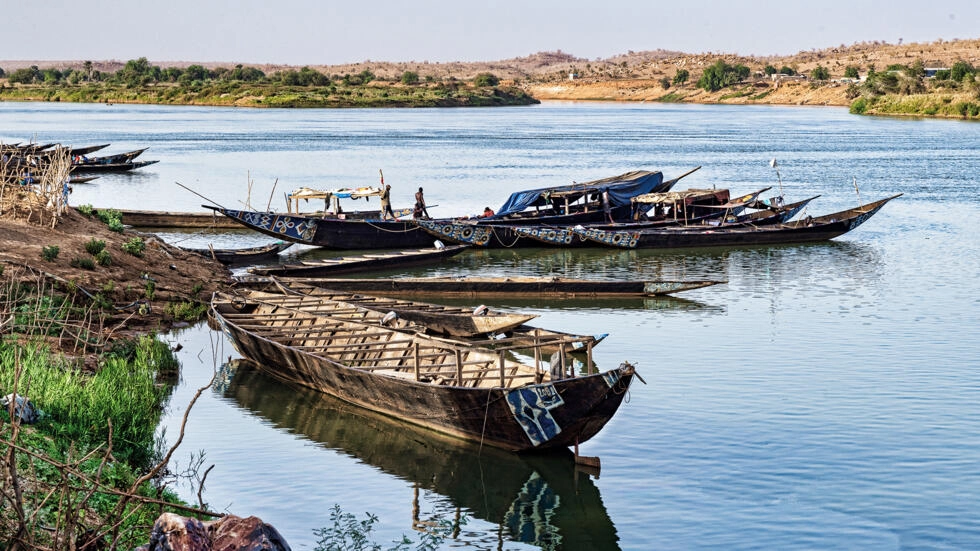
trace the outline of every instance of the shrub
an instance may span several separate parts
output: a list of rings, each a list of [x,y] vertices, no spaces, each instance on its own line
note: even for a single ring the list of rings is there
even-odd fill
[[[105,246],[105,241],[93,238],[85,244],[85,248],[88,253],[95,256],[104,250]]]
[[[401,76],[401,83],[408,85],[413,85],[419,83],[419,77],[418,73],[411,71],[405,71]]]
[[[192,322],[200,320],[208,310],[208,306],[206,303],[192,302],[170,302],[165,305],[164,312],[171,317],[176,320]]]
[[[89,204],[84,204],[86,205],[81,205],[77,207],[77,211],[85,216],[90,218],[94,214],[94,210],[93,206]]]
[[[675,85],[679,85],[684,83],[688,80],[690,75],[688,70],[685,69],[681,69],[676,72],[672,82]]]
[[[155,282],[151,280],[146,282],[145,289],[145,295],[148,300],[153,300],[155,293]]]
[[[77,257],[70,261],[70,267],[80,268],[88,270],[94,270],[95,266],[93,259],[86,257],[83,258]]]
[[[850,105],[849,112],[853,114],[864,114],[868,107],[866,98],[858,98]]]
[[[111,226],[112,221],[117,221],[121,223],[122,214],[120,211],[113,209],[102,209],[96,212],[96,216],[104,223]]]
[[[45,261],[53,262],[57,258],[60,251],[60,247],[56,245],[42,247],[41,256]]]
[[[133,237],[133,238],[124,243],[121,247],[123,251],[137,257],[142,257],[145,250],[145,243],[141,237]]]
[[[844,75],[845,78],[849,78],[858,79],[859,75],[858,68],[850,65],[845,68]]]
[[[480,73],[475,76],[473,81],[475,85],[479,87],[496,86],[499,84],[499,78],[491,73]]]
[[[111,255],[107,250],[103,250],[95,255],[95,261],[101,266],[105,267],[111,265]]]
[[[824,67],[819,65],[811,71],[810,75],[813,80],[829,80],[830,76],[829,71]]]
[[[671,85],[671,80],[667,77],[666,76],[660,79],[660,83],[661,87],[665,90],[669,89]]]

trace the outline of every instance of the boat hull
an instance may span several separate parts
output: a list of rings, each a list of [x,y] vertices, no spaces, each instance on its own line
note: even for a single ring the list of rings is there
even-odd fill
[[[240,354],[256,363],[265,372],[279,379],[311,388],[364,408],[454,437],[515,452],[540,451],[566,448],[586,441],[600,431],[618,409],[634,376],[634,368],[627,364],[607,372],[512,388],[472,388],[422,383],[411,379],[383,375],[348,367],[330,358],[315,354],[307,346],[301,349],[254,333],[227,319],[215,308],[213,315]],[[287,337],[283,340],[303,342],[301,337]]]
[[[273,237],[297,243],[338,250],[358,250],[429,247],[433,245],[434,239],[416,225],[414,221],[356,220],[322,219],[284,214],[226,209],[207,205],[202,205],[222,214],[244,226]]]

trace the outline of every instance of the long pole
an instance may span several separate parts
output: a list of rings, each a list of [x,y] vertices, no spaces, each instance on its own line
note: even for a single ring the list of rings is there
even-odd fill
[[[213,200],[202,195],[178,182],[175,181],[176,185],[177,185],[196,195],[209,202],[223,209],[225,208],[220,204]]]

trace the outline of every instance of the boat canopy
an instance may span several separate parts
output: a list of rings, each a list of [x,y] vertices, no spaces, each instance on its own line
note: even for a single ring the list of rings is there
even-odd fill
[[[376,196],[380,197],[383,192],[382,188],[374,187],[342,188],[327,190],[318,190],[306,187],[302,187],[291,192],[287,197],[287,210],[294,212],[289,208],[295,205],[295,212],[299,212],[299,200],[323,199],[328,205],[332,199],[352,199],[367,198],[372,196]],[[334,209],[336,213],[336,201],[334,201]]]
[[[514,192],[492,218],[499,218],[522,211],[532,206],[539,207],[551,205],[552,199],[561,199],[563,203],[571,203],[588,194],[597,194],[608,191],[610,207],[629,206],[631,198],[638,195],[650,193],[663,183],[663,174],[659,171],[633,171],[621,175],[583,183]]]

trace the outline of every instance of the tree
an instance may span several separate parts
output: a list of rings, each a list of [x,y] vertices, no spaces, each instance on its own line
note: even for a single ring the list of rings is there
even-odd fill
[[[925,76],[925,70],[923,61],[920,59],[916,59],[908,68],[906,72],[910,77],[917,78],[921,78]]]
[[[685,83],[689,78],[689,71],[685,69],[681,69],[676,72],[672,82],[675,85],[679,85]]]
[[[30,84],[40,79],[40,72],[36,65],[29,68],[23,68],[15,70],[14,72],[9,74],[8,78],[9,82],[13,83]]]
[[[791,76],[796,75],[796,71],[791,67],[787,66],[783,66],[779,71],[780,74],[783,74]]]
[[[665,90],[669,89],[671,85],[671,80],[667,77],[665,76],[660,79],[660,83],[663,89]]]
[[[814,80],[822,81],[823,80],[829,80],[830,76],[828,69],[820,65],[816,65],[818,66],[812,70],[809,76]]]
[[[499,78],[491,73],[487,72],[477,74],[474,78],[474,85],[479,87],[496,86],[499,84]]]
[[[737,83],[748,76],[750,72],[747,66],[741,65],[730,66],[722,60],[718,60],[706,69],[697,83],[697,87],[712,92]]]
[[[764,67],[763,71],[765,75],[770,76],[777,73],[778,71],[773,65],[769,64],[768,64]]]
[[[975,72],[975,68],[967,62],[962,60],[954,63],[950,70],[950,78],[956,82],[963,81],[968,74],[972,79]]]
[[[0,78],[2,78],[5,76],[5,72],[1,67],[0,69]]]
[[[420,79],[418,73],[411,71],[405,71],[401,76],[401,81],[403,84],[410,85],[418,84]]]
[[[844,77],[847,78],[858,79],[859,75],[858,68],[850,65],[845,68]]]

